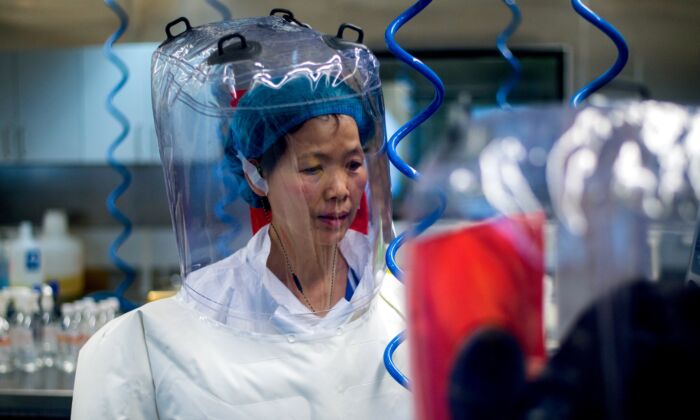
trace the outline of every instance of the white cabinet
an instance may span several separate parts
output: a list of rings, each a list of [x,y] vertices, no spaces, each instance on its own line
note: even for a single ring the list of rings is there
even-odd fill
[[[17,119],[17,109],[16,68],[17,62],[16,53],[5,53],[0,55],[0,162],[10,162],[19,158],[19,135]]]
[[[115,96],[113,104],[127,119],[130,127],[127,136],[116,150],[115,155],[118,160],[127,163],[150,163],[159,162],[159,158],[151,105],[150,74],[151,57],[158,44],[125,44],[116,46],[114,52],[127,66],[129,74],[126,84]],[[101,47],[83,49],[83,68],[85,73],[83,107],[85,117],[84,134],[86,141],[84,151],[84,161],[90,163],[105,163],[108,148],[115,141],[122,131],[122,126],[108,111],[106,107],[107,95],[117,84],[121,78],[121,73],[104,55]]]
[[[0,163],[68,163],[105,164],[108,149],[121,132],[121,126],[106,109],[106,97],[122,77],[117,69],[104,55],[101,45],[89,48],[8,52],[0,53]],[[129,77],[125,85],[116,95],[114,104],[128,119],[131,131],[117,149],[115,157],[123,163],[159,163],[159,158],[152,113],[150,89],[150,60],[157,43],[141,44],[118,44],[113,50],[125,63],[129,71]]]
[[[22,146],[20,158],[28,162],[53,163],[65,163],[79,161],[84,142],[83,133],[84,116],[82,111],[83,79],[82,52],[78,49],[52,50],[22,52],[17,55],[17,80],[19,139]]]

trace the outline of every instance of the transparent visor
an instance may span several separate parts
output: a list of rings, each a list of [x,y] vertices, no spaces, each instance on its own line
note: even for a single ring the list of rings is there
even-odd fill
[[[441,215],[434,226],[411,242],[404,258],[409,276],[410,334],[417,396],[425,410],[422,418],[445,418],[434,413],[457,416],[475,413],[478,404],[488,404],[490,396],[470,387],[482,380],[505,381],[497,389],[509,389],[502,408],[515,410],[504,417],[519,418],[528,413],[557,409],[591,418],[606,417],[635,418],[646,409],[675,406],[674,390],[657,399],[642,398],[656,393],[659,377],[648,372],[682,371],[681,365],[698,367],[698,361],[681,348],[699,349],[690,302],[700,303],[691,285],[700,274],[697,238],[700,185],[700,114],[697,110],[666,103],[648,102],[578,109],[550,108],[495,113],[473,122],[424,165],[422,182],[413,191],[404,209],[414,222]],[[482,376],[492,361],[509,372],[498,379]],[[485,360],[480,354],[499,354],[496,359]]]
[[[205,43],[201,33],[195,33],[191,46],[182,40],[174,52],[164,48],[154,56],[154,108],[171,213],[179,248],[183,281],[181,297],[208,317],[238,330],[267,334],[301,334],[331,331],[365,314],[378,291],[384,274],[383,251],[387,242],[391,240],[391,214],[387,159],[384,148],[384,112],[375,59],[363,47],[359,56],[325,47],[329,56],[253,72],[247,62],[215,64],[191,62],[208,55],[194,46]],[[247,41],[259,41],[263,52],[270,47],[263,36],[254,31]],[[274,39],[280,19],[264,18],[263,23],[273,19],[274,25],[267,28]],[[215,54],[218,34],[214,34],[209,54]],[[254,24],[257,32],[265,25]],[[292,35],[301,30],[292,26]]]

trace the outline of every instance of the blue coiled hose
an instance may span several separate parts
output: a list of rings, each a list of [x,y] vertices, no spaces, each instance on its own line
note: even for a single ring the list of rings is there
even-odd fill
[[[511,67],[511,75],[508,80],[501,85],[497,92],[496,100],[501,109],[510,109],[511,107],[507,100],[508,96],[520,80],[522,72],[522,68],[520,63],[510,50],[507,45],[508,40],[513,34],[521,23],[521,14],[519,8],[514,0],[503,0],[503,3],[511,10],[512,18],[509,24],[497,38],[497,47],[501,54],[507,61]]]
[[[108,38],[103,47],[103,52],[107,59],[118,68],[121,74],[121,78],[108,95],[106,101],[106,107],[108,111],[122,126],[121,132],[109,147],[106,158],[109,165],[121,175],[122,181],[108,196],[106,200],[107,209],[111,216],[123,226],[122,231],[112,243],[109,249],[109,256],[114,265],[122,272],[124,276],[113,294],[120,299],[121,309],[125,311],[134,308],[133,303],[126,301],[123,296],[125,292],[133,283],[135,275],[135,270],[117,255],[118,250],[131,234],[132,224],[128,217],[117,208],[116,202],[121,195],[127,190],[131,183],[131,175],[127,167],[120,163],[114,156],[115,151],[126,138],[130,130],[130,125],[126,116],[115,107],[113,103],[114,98],[127,82],[129,75],[128,69],[123,61],[113,53],[113,45],[124,33],[128,26],[128,17],[124,10],[113,0],[104,0],[105,4],[119,17],[120,23],[118,29]],[[97,293],[101,296],[113,295],[110,293]]]
[[[400,333],[390,341],[384,353],[384,363],[389,373],[396,381],[407,389],[410,389],[409,379],[399,371],[395,366],[392,358],[395,351],[398,347],[405,339],[405,331],[403,331]]]
[[[419,0],[390,23],[385,33],[385,41],[390,51],[399,59],[419,72],[431,82],[435,89],[435,94],[431,103],[421,112],[397,130],[388,141],[388,156],[390,161],[399,171],[410,179],[417,182],[420,178],[420,173],[401,159],[397,152],[398,143],[408,134],[434,114],[443,102],[445,90],[444,85],[436,73],[418,59],[401,48],[395,40],[395,35],[402,26],[414,17],[430,4],[433,0]],[[408,237],[420,234],[439,219],[444,211],[445,205],[445,196],[440,194],[441,205],[413,228],[398,235],[390,244],[386,253],[386,262],[389,269],[399,280],[403,280],[403,272],[396,263],[396,254]],[[410,384],[407,378],[398,370],[393,362],[392,356],[397,347],[405,340],[405,330],[392,340],[384,351],[384,360],[385,366],[390,375],[409,390]]]
[[[618,55],[616,60],[612,67],[579,91],[571,98],[570,103],[571,107],[576,107],[593,93],[597,91],[616,77],[626,65],[629,54],[628,47],[621,33],[613,26],[601,18],[590,9],[580,0],[572,0],[572,5],[577,13],[604,33],[613,41],[618,51]]]
[[[217,0],[206,0],[207,3],[218,12],[222,15],[222,20],[230,20],[231,18],[231,13],[228,7],[219,1]]]

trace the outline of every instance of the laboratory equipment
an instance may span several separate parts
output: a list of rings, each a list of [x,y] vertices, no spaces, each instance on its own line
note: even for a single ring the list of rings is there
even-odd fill
[[[507,43],[509,39],[514,33],[520,24],[522,19],[520,10],[515,0],[503,0],[503,2],[510,10],[512,17],[508,25],[499,35],[496,42],[498,50],[511,67],[511,76],[499,87],[496,98],[498,104],[501,109],[509,109],[511,106],[508,101],[508,96],[515,87],[522,76],[522,67],[519,61],[508,47]]]
[[[130,220],[116,205],[117,200],[128,188],[131,183],[131,174],[128,168],[115,157],[115,152],[127,137],[130,129],[130,124],[127,118],[114,104],[114,98],[128,81],[129,75],[127,66],[113,51],[113,45],[124,33],[128,26],[128,16],[115,0],[104,0],[105,4],[119,17],[119,26],[104,43],[103,50],[105,57],[118,68],[121,75],[120,79],[107,96],[106,103],[107,111],[120,123],[122,129],[108,149],[106,155],[107,162],[121,177],[121,181],[108,196],[106,200],[106,207],[111,216],[122,225],[122,230],[112,243],[109,249],[109,258],[120,271],[124,275],[113,294],[119,299],[124,311],[133,309],[134,304],[123,297],[124,293],[133,283],[136,273],[132,266],[118,256],[118,250],[131,234],[132,224]],[[105,295],[104,291],[101,295]]]
[[[405,136],[433,115],[443,102],[445,87],[438,75],[427,66],[400,47],[394,38],[399,29],[431,3],[431,0],[419,0],[396,18],[387,28],[385,32],[385,39],[389,50],[401,60],[419,72],[430,81],[435,90],[432,102],[417,115],[397,130],[388,141],[387,154],[390,161],[403,175],[414,181],[420,179],[420,173],[401,158],[397,151],[398,145]],[[398,251],[410,235],[417,235],[430,226],[440,215],[440,207],[437,212],[426,217],[409,230],[403,232],[393,239],[386,250],[385,258],[388,269],[399,279],[403,279],[403,272],[396,262],[396,255]],[[398,345],[404,340],[404,334],[400,333],[386,347],[383,360],[386,367],[391,376],[404,387],[408,388],[408,379],[396,367],[393,361],[393,353]]]

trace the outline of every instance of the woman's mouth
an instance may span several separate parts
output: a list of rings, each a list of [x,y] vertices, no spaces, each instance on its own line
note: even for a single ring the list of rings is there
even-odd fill
[[[346,221],[349,215],[349,212],[341,212],[339,213],[329,213],[318,216],[318,219],[325,225],[331,228],[337,229],[341,227]]]

